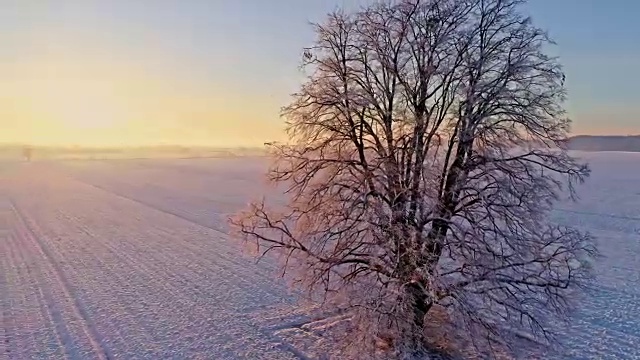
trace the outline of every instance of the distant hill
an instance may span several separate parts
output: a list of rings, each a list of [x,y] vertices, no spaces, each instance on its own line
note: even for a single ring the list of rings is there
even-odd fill
[[[640,152],[640,135],[630,136],[593,136],[581,135],[570,138],[568,146],[570,150],[589,151],[613,151],[636,152]]]

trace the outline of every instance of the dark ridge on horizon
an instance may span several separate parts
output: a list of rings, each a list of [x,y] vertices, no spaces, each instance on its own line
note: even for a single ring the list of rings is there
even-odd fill
[[[595,152],[599,151],[640,152],[640,135],[579,135],[569,138],[568,148],[571,150],[586,151]]]

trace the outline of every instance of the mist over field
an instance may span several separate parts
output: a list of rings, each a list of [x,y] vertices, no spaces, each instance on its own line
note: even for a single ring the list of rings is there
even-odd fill
[[[171,145],[150,146],[102,147],[70,146],[44,146],[22,145],[0,145],[0,159],[8,161],[23,160],[26,148],[30,151],[32,160],[60,160],[64,159],[91,160],[150,158],[203,158],[212,157],[255,156],[266,155],[264,147],[215,147]]]

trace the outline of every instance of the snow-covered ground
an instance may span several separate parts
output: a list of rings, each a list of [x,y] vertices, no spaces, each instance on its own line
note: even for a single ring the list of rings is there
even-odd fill
[[[563,340],[569,348],[568,358],[583,359],[640,359],[640,153],[603,152],[599,153],[584,153],[576,152],[575,155],[584,159],[591,164],[592,174],[589,180],[579,188],[580,200],[576,203],[559,204],[553,215],[558,222],[588,230],[596,237],[602,257],[595,265],[597,277],[581,307],[577,308],[571,330],[565,335]]]
[[[284,359],[317,358],[323,347],[313,346],[323,322],[304,324],[308,309],[299,310],[269,262],[256,263],[227,232],[226,217],[242,207],[252,198],[270,190],[260,179],[266,163],[258,158],[217,159],[127,160],[14,163],[0,163],[0,359]],[[604,257],[595,265],[599,276],[589,295],[577,312],[572,330],[566,335],[567,358],[594,359],[640,359],[640,154],[610,153],[579,153],[593,165],[592,179],[579,190],[583,197],[579,204],[561,204],[553,216],[559,221],[591,230],[599,239]]]

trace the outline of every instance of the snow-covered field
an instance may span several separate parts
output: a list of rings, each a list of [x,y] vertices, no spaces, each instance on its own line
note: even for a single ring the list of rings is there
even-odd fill
[[[308,309],[299,310],[269,262],[256,263],[227,232],[226,217],[246,204],[248,200],[270,190],[260,179],[266,164],[259,158],[216,159],[126,160],[15,163],[0,163],[0,359],[285,359],[316,358],[323,347],[305,345],[315,343],[323,322],[304,324]],[[579,204],[561,204],[554,215],[557,221],[589,229],[598,237],[603,257],[597,264],[598,279],[582,307],[578,309],[572,329],[566,336],[570,359],[640,358],[640,154],[610,153],[580,153],[593,165],[592,179],[579,190],[583,197]]]

